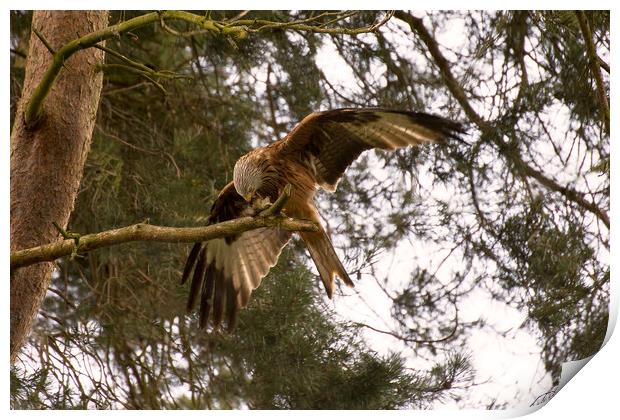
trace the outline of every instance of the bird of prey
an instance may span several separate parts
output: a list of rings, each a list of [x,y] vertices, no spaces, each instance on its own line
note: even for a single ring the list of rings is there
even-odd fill
[[[313,201],[317,187],[333,192],[347,167],[364,151],[375,148],[389,150],[459,138],[464,131],[460,124],[444,118],[424,113],[377,108],[344,108],[312,113],[306,117],[285,137],[266,146],[255,149],[240,158],[234,166],[233,180],[224,187],[213,204],[208,222],[212,224],[259,213],[252,201],[258,199],[275,201],[288,183],[292,185],[292,193],[283,210],[288,217],[313,221],[320,226],[319,214]],[[191,250],[184,268],[181,283],[185,282],[193,272],[187,307],[190,312],[200,299],[199,322],[201,328],[206,327],[211,311],[213,328],[218,329],[225,317],[228,331],[234,330],[239,309],[247,305],[252,292],[275,264],[282,250],[291,238],[292,233],[276,227],[254,229],[237,235],[195,244]],[[328,233],[321,227],[320,232],[298,232],[316,266],[328,297],[332,298],[335,276],[349,286],[353,284],[334,249]]]

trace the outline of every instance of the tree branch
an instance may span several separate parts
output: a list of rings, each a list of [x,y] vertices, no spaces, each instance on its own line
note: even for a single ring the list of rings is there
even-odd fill
[[[517,170],[522,174],[533,178],[550,190],[560,193],[567,199],[596,215],[609,229],[610,221],[607,212],[585,198],[585,194],[562,185],[529,165],[511,148],[497,136],[497,129],[491,124],[478,115],[469,102],[465,92],[450,70],[450,64],[442,54],[436,41],[425,27],[421,19],[403,11],[396,11],[394,16],[408,24],[413,32],[417,34],[428,49],[435,63],[439,69],[449,90],[460,104],[468,118],[478,126],[480,130],[490,138],[505,158],[514,165]]]
[[[468,118],[483,130],[490,128],[488,124],[482,117],[478,115],[470,104],[464,91],[453,75],[450,69],[450,65],[441,52],[437,43],[424,25],[423,20],[403,11],[396,11],[394,16],[408,24],[413,32],[416,33],[426,46],[440,71],[448,88],[452,94],[457,100],[463,109]]]
[[[33,27],[32,30],[39,39],[50,53],[50,54],[54,55],[56,52],[47,40],[40,32],[36,27]]]
[[[282,229],[293,231],[319,231],[318,227],[314,222],[289,218],[284,216],[260,216],[256,217],[245,217],[203,227],[178,228],[152,225],[141,223],[117,229],[81,236],[77,247],[74,239],[67,239],[52,243],[11,253],[10,264],[11,270],[41,262],[49,261],[78,252],[87,252],[95,249],[134,241],[188,243],[206,241],[242,233],[254,229],[266,227],[278,227]]]
[[[333,28],[327,27],[327,25],[337,22],[345,18],[353,16],[359,12],[344,12],[341,17],[336,18],[326,23],[314,26],[307,23],[314,22],[320,17],[327,15],[327,13],[307,19],[289,22],[274,22],[266,20],[249,19],[245,20],[238,20],[226,26],[230,28],[239,25],[247,26],[249,31],[254,31],[278,29],[287,29],[296,30],[319,33],[352,35],[356,35],[375,31],[389,21],[394,14],[394,11],[388,11],[382,20],[369,26],[358,28],[343,28],[339,27]],[[252,26],[258,26],[255,28]]]
[[[142,71],[134,67],[129,65],[117,64],[105,64],[98,67],[102,70],[109,69],[121,69],[130,73],[133,73],[145,79],[149,82],[153,84],[156,88],[160,90],[165,97],[169,94],[164,87],[154,78],[150,72]]]
[[[592,35],[586,15],[583,11],[575,11],[586,47],[586,51],[590,62],[590,66],[597,88],[597,94],[601,109],[602,119],[605,125],[606,132],[609,133],[610,127],[610,111],[604,84],[600,68],[601,68],[600,60],[597,54],[596,49],[592,40]]]
[[[149,75],[154,78],[185,79],[190,79],[193,77],[189,75],[178,74],[172,71],[166,70],[157,71],[141,63],[132,60],[126,57],[118,52],[98,44],[94,44],[93,47],[101,50],[117,58],[125,63],[130,67],[142,73],[145,73]]]
[[[600,56],[597,56],[597,58],[598,62],[603,69],[609,74],[610,72],[610,68],[608,63],[603,60]]]
[[[218,28],[213,21],[197,15],[183,11],[165,11],[148,13],[108,27],[102,30],[93,32],[70,42],[64,45],[54,53],[52,63],[33,92],[26,109],[24,117],[27,124],[32,125],[41,117],[42,104],[49,93],[65,61],[78,51],[84,49],[89,48],[100,42],[154,22],[164,19],[188,21],[208,30],[225,34],[236,34],[243,32],[243,28]]]
[[[249,230],[266,227],[278,227],[286,230],[297,231],[317,231],[321,228],[313,221],[293,219],[280,215],[283,208],[290,198],[292,188],[291,184],[287,184],[276,201],[254,217],[245,217],[203,227],[189,228],[179,228],[155,226],[144,223],[137,224],[122,228],[83,236],[67,232],[55,223],[54,224],[65,240],[24,250],[17,251],[11,254],[11,270],[45,261],[52,261],[60,257],[69,255],[73,258],[79,252],[84,252],[103,247],[135,241],[170,242],[202,242],[217,238],[221,238],[242,233]]]
[[[178,20],[188,22],[196,25],[207,32],[243,38],[250,32],[265,30],[287,29],[322,33],[355,35],[375,31],[392,17],[393,12],[388,12],[384,18],[379,22],[369,26],[360,28],[328,28],[318,24],[313,25],[307,23],[310,22],[314,23],[314,19],[310,19],[287,22],[276,22],[265,20],[248,20],[218,21],[192,13],[183,11],[160,11],[145,14],[89,34],[74,40],[64,45],[54,53],[52,63],[33,92],[25,111],[24,118],[27,125],[32,126],[41,118],[43,102],[49,93],[65,61],[78,51],[92,47],[103,41],[152,23],[170,20]],[[38,34],[43,39],[42,35]]]

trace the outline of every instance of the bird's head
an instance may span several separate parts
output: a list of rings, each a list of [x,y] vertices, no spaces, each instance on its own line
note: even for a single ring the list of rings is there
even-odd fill
[[[246,201],[251,202],[262,185],[263,172],[260,167],[255,164],[255,159],[253,159],[251,155],[243,155],[236,163],[234,167],[233,178],[235,188],[238,194],[242,196]]]

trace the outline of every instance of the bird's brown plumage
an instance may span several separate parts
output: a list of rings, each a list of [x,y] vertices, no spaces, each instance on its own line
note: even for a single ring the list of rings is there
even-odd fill
[[[314,203],[315,190],[318,186],[333,192],[345,170],[363,151],[375,148],[387,150],[457,138],[463,130],[460,124],[440,117],[422,113],[375,108],[354,109],[345,108],[311,114],[302,120],[287,136],[267,146],[253,150],[241,158],[239,168],[256,168],[263,176],[255,195],[274,201],[288,182],[292,185],[292,194],[284,209],[285,214],[292,218],[308,219],[320,223],[319,215]],[[234,236],[195,244],[187,259],[182,278],[184,283],[193,272],[187,309],[191,311],[200,297],[200,324],[203,328],[212,312],[214,328],[218,328],[226,316],[228,330],[234,329],[238,309],[247,305],[251,292],[260,285],[261,280],[276,263],[280,253],[291,237],[291,233],[277,228],[262,228]],[[300,236],[308,248],[329,297],[332,298],[335,276],[350,286],[354,286],[337,255],[326,231],[322,228],[320,232],[300,232]],[[232,181],[223,188],[212,208],[208,223],[217,223],[243,216],[255,215],[257,210],[238,193]]]

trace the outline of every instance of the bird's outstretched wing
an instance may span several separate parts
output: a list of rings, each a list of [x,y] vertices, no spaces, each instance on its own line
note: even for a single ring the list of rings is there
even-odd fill
[[[284,140],[281,145],[282,157],[289,153],[295,156],[306,156],[310,161],[310,166],[314,168],[317,184],[329,191],[334,191],[340,178],[346,169],[363,151],[374,148],[389,150],[432,142],[437,142],[450,138],[458,139],[464,130],[461,124],[441,117],[424,113],[374,108],[356,109],[352,107],[312,113],[302,120]]]
[[[200,299],[199,315],[201,328],[206,326],[211,312],[213,313],[212,323],[215,328],[219,328],[225,316],[228,331],[235,328],[239,308],[246,307],[252,291],[259,286],[263,278],[276,263],[281,252],[291,237],[291,232],[276,228],[260,228],[233,236],[194,244],[184,268],[181,283],[185,283],[193,272],[187,306],[188,311],[192,310]],[[256,210],[237,193],[231,181],[220,193],[213,205],[209,219],[209,225],[241,217],[255,215]]]

